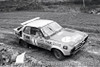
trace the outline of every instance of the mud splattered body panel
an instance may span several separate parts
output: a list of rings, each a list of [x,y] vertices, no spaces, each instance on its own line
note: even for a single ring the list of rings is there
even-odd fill
[[[19,27],[15,29],[14,29],[17,36],[21,39],[28,42],[29,43],[34,45],[45,49],[50,50],[54,48],[59,50],[65,55],[69,55],[73,53],[75,52],[73,51],[77,51],[86,43],[88,36],[88,34],[83,32],[67,28],[65,28],[61,27],[58,23],[51,20],[47,20],[36,18],[30,21],[27,21],[23,23],[22,22],[22,26],[19,30]],[[30,27],[28,28],[30,29],[25,31],[25,28],[28,27]]]

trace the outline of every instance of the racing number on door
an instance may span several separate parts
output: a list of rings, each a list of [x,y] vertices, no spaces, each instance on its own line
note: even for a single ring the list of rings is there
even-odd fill
[[[38,46],[45,49],[49,49],[51,46],[52,45],[51,42],[48,41],[44,39],[40,39],[36,42],[38,42]]]

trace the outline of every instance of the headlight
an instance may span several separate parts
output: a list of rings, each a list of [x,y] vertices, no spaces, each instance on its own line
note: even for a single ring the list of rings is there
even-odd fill
[[[64,47],[62,48],[67,50],[69,48],[66,46],[62,46]]]

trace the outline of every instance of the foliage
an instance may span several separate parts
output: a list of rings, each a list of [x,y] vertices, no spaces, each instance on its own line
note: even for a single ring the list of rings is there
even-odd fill
[[[65,1],[61,1],[49,2],[51,1],[46,2],[42,1],[44,2],[38,2],[38,0],[8,0],[6,1],[0,2],[0,11],[3,12],[7,11],[5,12],[9,11],[7,12],[12,11],[24,11],[22,10],[27,11],[55,11],[53,12],[58,11],[59,12],[58,10],[61,9],[63,9],[61,12],[66,11],[67,11],[66,7],[67,8],[71,8],[73,9],[73,7],[71,6],[75,5],[74,8],[77,8],[78,5],[78,8],[82,8],[80,9],[83,13],[85,9],[87,12],[88,10],[87,9],[87,5],[90,10],[92,6],[96,4],[99,4],[100,2],[100,0],[84,0],[85,2],[86,7],[85,8],[81,7],[83,6],[83,0],[70,0],[70,2],[68,2],[64,0]],[[68,10],[69,11],[69,9]]]

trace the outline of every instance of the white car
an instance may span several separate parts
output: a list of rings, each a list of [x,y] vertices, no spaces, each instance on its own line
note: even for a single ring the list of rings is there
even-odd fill
[[[66,28],[64,28],[61,26],[56,22],[51,20],[41,19],[38,17],[33,19],[32,19],[25,22],[21,23],[21,27],[20,25],[19,27],[14,29],[15,33],[19,39],[19,41],[20,45],[29,46],[29,44],[30,44],[46,49],[52,51],[54,55],[58,60],[63,60],[67,54],[68,55],[74,54],[79,51],[81,47],[85,44],[88,38],[88,34],[83,32],[72,29]]]

